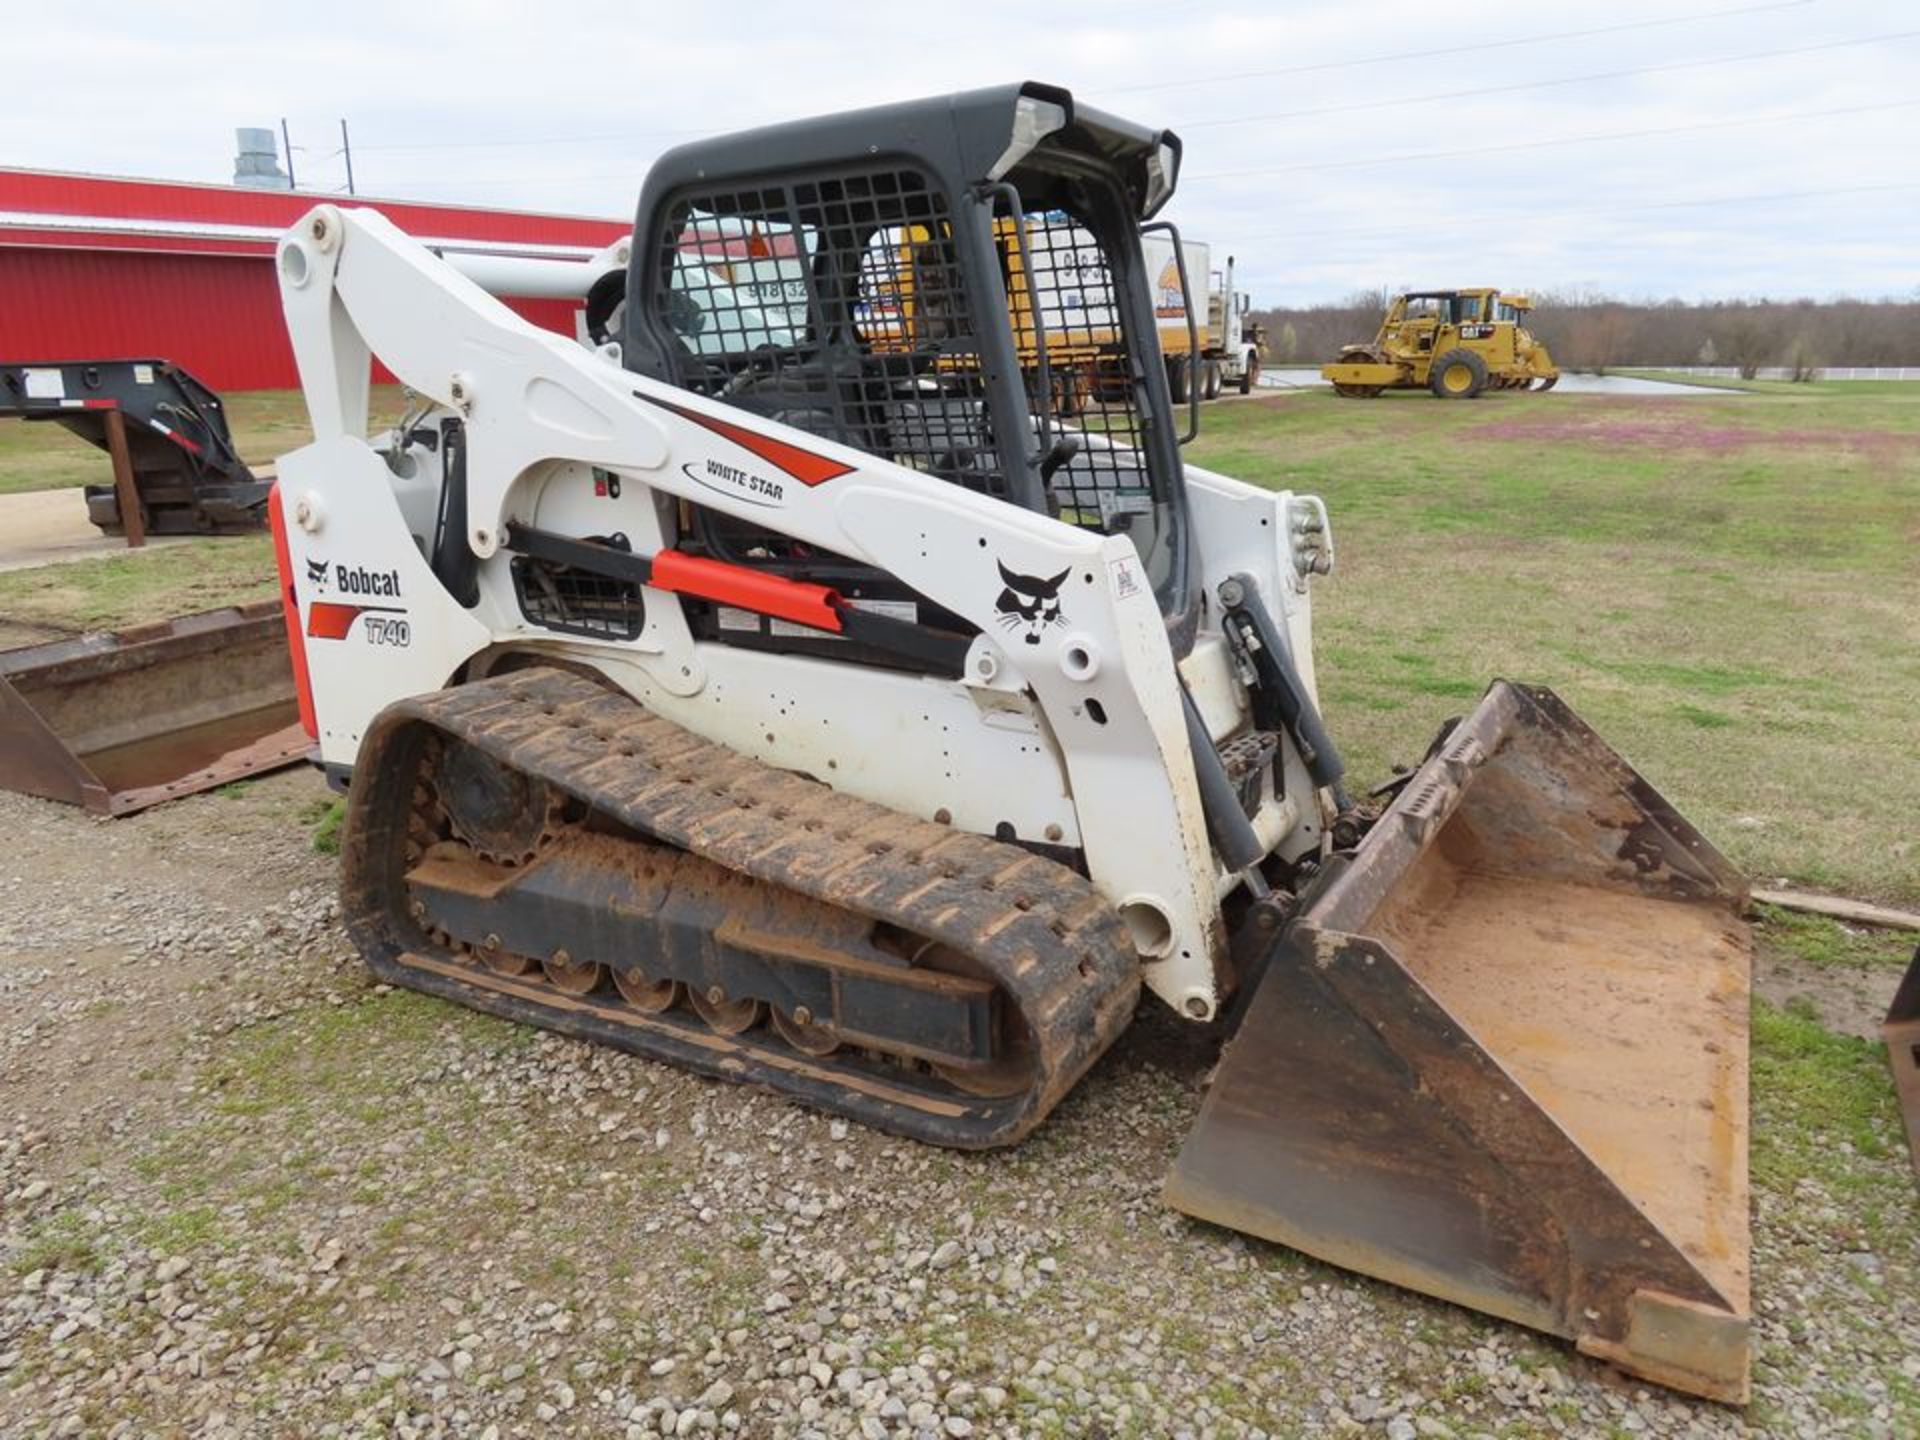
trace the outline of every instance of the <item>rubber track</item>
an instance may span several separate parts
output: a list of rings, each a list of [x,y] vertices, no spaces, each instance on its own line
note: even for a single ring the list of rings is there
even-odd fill
[[[1077,872],[1015,846],[905,815],[754,760],[649,713],[630,697],[575,674],[542,667],[397,702],[377,716],[359,750],[343,847],[343,915],[365,959],[386,980],[723,1078],[757,1084],[878,1128],[943,1145],[982,1149],[1019,1141],[1041,1121],[1130,1021],[1140,988],[1138,959],[1115,909]],[[1035,1083],[1021,1095],[991,1100],[963,1094],[928,1073],[839,1054],[824,1058],[800,1055],[767,1029],[723,1038],[679,1012],[649,1016],[606,994],[577,999],[489,973],[463,957],[432,948],[407,916],[408,829],[432,732],[480,747],[510,766],[540,777],[635,831],[747,875],[931,938],[972,958],[1018,1008],[1034,1037]]]

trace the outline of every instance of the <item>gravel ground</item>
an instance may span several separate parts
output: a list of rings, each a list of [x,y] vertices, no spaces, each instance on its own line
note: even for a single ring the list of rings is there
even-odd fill
[[[941,1436],[1536,1435],[1920,1434],[1920,1215],[1878,1059],[1863,1042],[1796,1025],[1755,1043],[1757,1401],[1744,1413],[1651,1390],[1539,1337],[1175,1217],[1156,1197],[1212,1056],[1205,1037],[1151,1011],[1033,1141],[1008,1155],[967,1157],[902,1143],[755,1095],[372,985],[336,925],[331,862],[308,839],[322,787],[299,771],[106,825],[50,804],[0,794],[10,854],[0,865],[0,1433],[9,1436]],[[1885,960],[1839,991],[1876,995],[1893,984]]]

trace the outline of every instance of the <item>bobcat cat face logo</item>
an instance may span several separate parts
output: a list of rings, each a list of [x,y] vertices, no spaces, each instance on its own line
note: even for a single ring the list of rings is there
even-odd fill
[[[1015,573],[999,562],[998,569],[1005,586],[995,602],[998,623],[1008,631],[1021,633],[1026,644],[1038,646],[1043,631],[1050,626],[1065,625],[1058,593],[1060,586],[1071,572],[1069,568],[1047,579]]]
[[[325,588],[329,572],[328,561],[308,558],[306,562],[306,569],[309,583],[317,588]]]

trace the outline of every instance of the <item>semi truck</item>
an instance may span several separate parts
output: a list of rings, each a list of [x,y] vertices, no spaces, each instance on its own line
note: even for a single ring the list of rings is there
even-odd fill
[[[1194,314],[1196,334],[1189,335],[1181,269],[1173,260],[1173,241],[1156,232],[1143,237],[1143,248],[1152,280],[1162,353],[1167,363],[1175,403],[1185,403],[1193,386],[1203,400],[1215,400],[1230,386],[1247,395],[1257,385],[1265,340],[1264,327],[1251,318],[1251,295],[1235,287],[1235,258],[1229,254],[1222,269],[1212,268],[1210,247],[1206,242],[1182,241],[1186,283],[1198,283],[1203,276],[1207,287],[1203,303],[1195,303]]]

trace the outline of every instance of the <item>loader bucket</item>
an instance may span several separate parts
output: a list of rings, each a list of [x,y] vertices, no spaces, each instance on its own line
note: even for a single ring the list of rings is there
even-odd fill
[[[1176,1209],[1392,1282],[1571,1339],[1581,1351],[1677,1389],[1738,1403],[1748,1396],[1747,1060],[1750,953],[1743,878],[1550,691],[1498,682],[1412,779],[1345,865],[1335,861],[1273,945],[1165,1190]]]
[[[97,814],[115,816],[295,762],[312,744],[300,727],[280,603],[272,602],[178,617],[146,626],[0,652],[0,787],[80,805]]]

